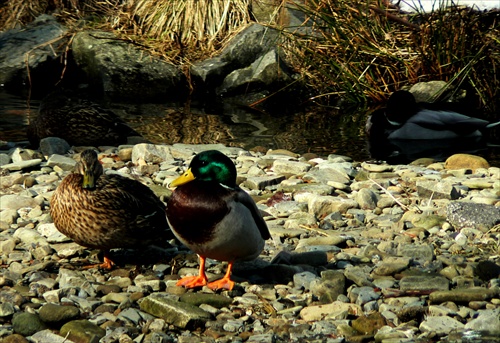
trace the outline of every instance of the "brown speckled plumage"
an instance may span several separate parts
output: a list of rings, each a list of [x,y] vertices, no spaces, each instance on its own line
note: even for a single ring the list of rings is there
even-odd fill
[[[135,248],[142,247],[155,243],[160,244],[167,239],[173,237],[167,223],[164,205],[149,188],[138,181],[114,174],[110,175],[102,175],[102,167],[97,158],[97,154],[91,150],[87,150],[81,153],[81,160],[77,165],[75,172],[67,176],[56,189],[50,203],[51,216],[58,230],[82,246],[106,251],[113,248]],[[94,184],[88,184],[84,176],[86,172],[95,178]]]

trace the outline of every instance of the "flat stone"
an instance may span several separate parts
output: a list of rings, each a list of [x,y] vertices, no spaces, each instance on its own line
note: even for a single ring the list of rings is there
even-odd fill
[[[33,159],[31,160],[27,160],[10,163],[2,165],[2,168],[6,170],[13,171],[18,171],[20,170],[32,168],[40,165],[42,160],[40,159]]]
[[[478,229],[484,232],[487,231],[500,222],[500,207],[496,207],[491,205],[480,204],[462,201],[458,202],[450,202],[446,208],[447,220],[456,228],[470,227]]]
[[[431,292],[439,290],[440,291],[449,290],[449,281],[445,277],[435,276],[405,276],[400,281],[400,291],[410,291]]]
[[[60,168],[64,171],[73,171],[77,162],[72,158],[60,155],[54,154],[49,157],[47,164],[50,167],[56,167],[56,166]]]
[[[412,259],[421,263],[429,262],[433,261],[434,257],[434,251],[432,245],[424,245],[416,246],[412,245],[400,244],[397,252],[399,256],[403,256],[412,258]]]
[[[174,159],[170,151],[170,147],[165,145],[159,145],[144,143],[134,145],[131,158],[133,163],[136,164],[140,161],[152,163],[158,163]]]
[[[499,296],[499,290],[495,289],[489,289],[478,287],[474,287],[467,289],[457,289],[446,291],[438,291],[431,293],[429,297],[429,301],[433,303],[440,303],[448,301],[459,302],[465,302],[487,300]]]
[[[256,176],[248,177],[244,183],[244,185],[250,189],[258,190],[262,190],[269,186],[278,185],[281,181],[285,180],[285,177],[281,175],[278,176]]]
[[[429,316],[420,324],[419,329],[423,332],[430,332],[434,333],[439,336],[443,336],[455,330],[460,330],[464,328],[464,324],[453,318],[445,316]]]
[[[329,196],[314,196],[309,199],[308,203],[309,213],[314,214],[317,218],[321,218],[333,212],[339,212],[343,214],[347,212],[349,209],[358,207],[358,203],[352,199],[347,199],[337,198]]]
[[[53,330],[46,329],[37,332],[30,337],[33,342],[42,343],[70,343],[67,338],[64,337],[56,334],[51,331]]]
[[[180,301],[196,306],[200,306],[202,304],[207,304],[216,308],[228,307],[232,303],[232,299],[222,295],[216,294],[194,293],[186,293],[180,296]]]
[[[343,185],[348,184],[350,180],[346,173],[332,168],[324,168],[310,170],[301,178],[305,181],[312,182],[325,183],[332,182],[336,182]]]
[[[473,319],[465,325],[465,330],[472,330],[476,331],[487,332],[492,335],[500,336],[500,310],[498,307],[497,309],[485,310],[478,310],[478,316]]]
[[[168,323],[184,329],[193,329],[204,326],[204,323],[212,317],[208,312],[202,310],[198,307],[184,302],[175,301],[171,299],[165,294],[160,293],[156,293],[150,295],[143,300],[140,305],[141,310],[160,318],[164,319]]]
[[[22,208],[32,208],[38,205],[35,199],[30,197],[23,196],[16,194],[8,194],[0,196],[0,209],[3,210],[8,209],[12,209],[16,210]]]
[[[417,190],[419,197],[425,198],[440,199],[447,199],[454,200],[459,198],[460,194],[454,185],[455,184],[445,181],[417,181]]]
[[[278,159],[280,160],[275,160],[273,163],[273,169],[275,173],[292,174],[300,174],[306,172],[310,169],[311,169],[312,165],[308,163],[296,161],[286,160]]]
[[[308,321],[314,321],[328,319],[338,320],[341,319],[345,319],[349,316],[358,316],[363,313],[362,309],[359,305],[335,301],[332,303],[323,305],[319,305],[309,306],[305,308],[300,311],[300,316],[303,320]]]
[[[361,165],[366,171],[371,172],[381,173],[384,172],[392,172],[393,170],[393,166],[386,164],[376,164],[364,162]]]

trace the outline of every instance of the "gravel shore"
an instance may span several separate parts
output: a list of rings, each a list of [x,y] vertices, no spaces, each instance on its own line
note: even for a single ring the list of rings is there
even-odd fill
[[[214,292],[207,288],[187,291],[174,285],[180,276],[197,273],[198,257],[174,240],[141,250],[116,249],[111,252],[118,267],[110,271],[82,268],[101,259],[99,252],[79,246],[57,231],[49,215],[49,200],[60,181],[71,172],[83,147],[74,148],[69,152],[61,151],[57,141],[47,139],[41,151],[16,148],[0,152],[1,189],[0,194],[0,337],[3,342],[155,342],[197,343],[202,342],[329,342],[500,342],[500,167],[490,167],[483,159],[469,155],[453,156],[444,163],[423,159],[408,165],[390,165],[383,163],[356,162],[345,156],[298,155],[288,151],[251,151],[220,145],[162,145],[142,144],[100,148],[99,157],[107,173],[120,173],[147,184],[165,203],[171,192],[166,186],[184,170],[195,153],[208,149],[218,149],[233,159],[237,167],[240,186],[250,193],[263,213],[272,236],[257,261],[235,264],[233,276],[238,285],[231,291]],[[227,264],[209,260],[206,265],[209,277],[221,276]]]

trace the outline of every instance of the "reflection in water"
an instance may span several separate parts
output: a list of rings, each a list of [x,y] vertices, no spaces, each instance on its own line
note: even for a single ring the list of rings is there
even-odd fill
[[[396,142],[376,142],[368,143],[364,131],[367,110],[354,110],[349,112],[333,110],[317,109],[294,113],[270,114],[227,103],[216,109],[184,108],[170,104],[113,104],[109,107],[132,127],[150,141],[157,144],[192,143],[218,143],[250,149],[258,146],[268,149],[282,148],[299,153],[313,152],[323,156],[330,154],[338,154],[350,156],[357,161],[372,159],[389,160],[393,163],[407,163],[419,157],[430,156],[443,160],[450,155],[457,152],[466,152],[477,153],[484,157],[493,165],[500,166],[500,147],[488,148],[484,145],[474,145],[470,142],[424,142],[420,141]],[[28,124],[28,107],[26,101],[0,92],[0,140],[13,142],[26,141],[26,128]],[[38,103],[31,100],[31,112],[36,113]],[[425,144],[432,144],[429,151]]]
[[[358,160],[365,160],[369,157],[362,128],[364,114],[358,113],[342,117],[336,112],[332,111],[328,113],[316,111],[304,112],[282,115],[272,115],[247,108],[228,105],[219,110],[219,114],[208,114],[202,110],[193,108],[188,112],[174,109],[165,105],[152,104],[142,105],[127,105],[113,106],[113,110],[128,122],[130,126],[155,143],[221,143],[231,146],[236,146],[248,149],[259,146],[269,149],[288,149],[298,153],[313,152],[324,155],[334,153],[347,155]]]

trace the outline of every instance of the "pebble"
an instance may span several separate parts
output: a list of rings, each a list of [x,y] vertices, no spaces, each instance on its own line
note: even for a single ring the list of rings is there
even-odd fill
[[[197,342],[369,342],[464,341],[472,337],[479,342],[500,336],[500,251],[498,247],[500,215],[499,169],[472,158],[473,166],[463,165],[460,159],[451,159],[446,163],[421,162],[410,165],[396,165],[354,162],[347,157],[335,155],[306,158],[285,150],[270,151],[266,154],[220,145],[165,145],[143,144],[101,148],[100,157],[106,168],[118,173],[137,175],[164,199],[172,193],[165,186],[186,168],[194,154],[205,149],[219,149],[234,160],[242,187],[254,197],[263,211],[272,235],[260,257],[254,261],[235,265],[233,272],[237,285],[232,291],[214,292],[206,288],[193,291],[174,286],[179,274],[196,272],[197,258],[181,246],[163,247],[157,262],[141,263],[140,256],[109,271],[80,268],[86,263],[97,259],[95,252],[75,244],[56,230],[49,215],[49,199],[59,183],[75,166],[77,155],[58,139],[46,139],[41,152],[17,148],[0,152],[2,173],[0,203],[0,257],[3,268],[0,272],[0,340],[25,342]],[[207,273],[210,277],[224,273],[224,265],[207,260]],[[111,253],[125,257],[132,252],[118,250]]]

